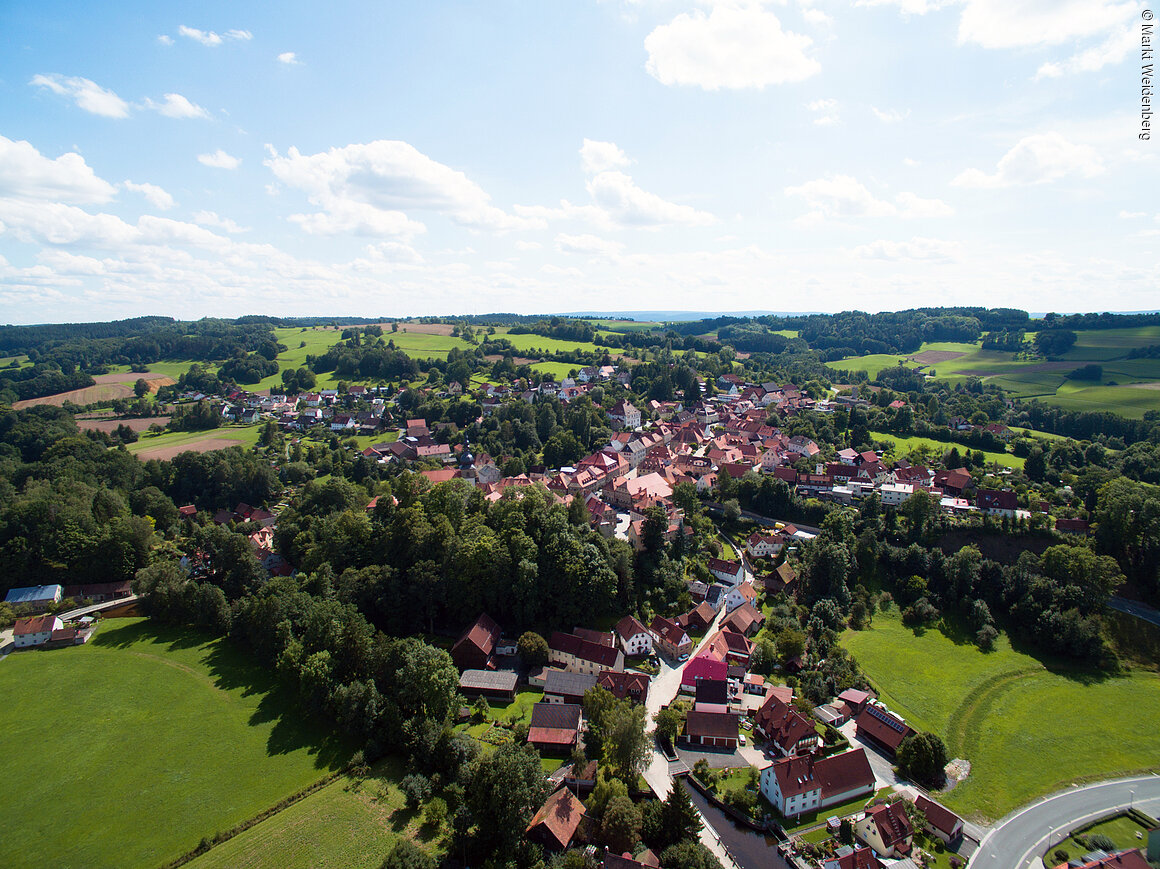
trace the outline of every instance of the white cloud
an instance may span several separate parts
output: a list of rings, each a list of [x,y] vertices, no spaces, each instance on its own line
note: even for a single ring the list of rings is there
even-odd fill
[[[202,107],[193,103],[182,95],[175,93],[168,93],[164,95],[164,101],[159,103],[147,98],[145,102],[147,107],[167,117],[178,119],[201,118],[209,118],[209,113]]]
[[[204,31],[181,24],[179,28],[179,34],[208,47],[216,47],[221,45],[225,39],[240,41],[248,41],[252,39],[252,33],[246,30],[234,29],[229,30],[222,36],[213,31]]]
[[[938,199],[923,199],[910,192],[901,192],[895,198],[895,202],[898,207],[898,213],[900,217],[909,219],[916,218],[928,218],[950,216],[955,212],[949,205]]]
[[[934,11],[949,5],[950,0],[857,0],[855,6],[863,7],[896,6],[903,15],[923,15],[930,11]]]
[[[169,46],[173,45],[174,41],[168,34],[162,34],[157,37],[158,44],[159,43],[162,45]]]
[[[514,243],[517,250],[527,252],[541,249],[542,247],[541,243],[522,240],[518,240]]]
[[[588,181],[586,187],[596,203],[613,221],[622,226],[653,227],[668,225],[702,226],[716,223],[717,219],[712,215],[695,209],[690,206],[673,203],[639,188],[627,174],[615,171],[605,171],[597,174]]]
[[[542,222],[508,214],[490,203],[490,197],[463,173],[433,160],[404,141],[381,140],[363,144],[353,144],[312,155],[303,155],[294,147],[283,157],[271,148],[265,164],[283,184],[305,192],[311,202],[324,210],[319,214],[294,217],[307,231],[338,232],[345,225],[357,225],[360,232],[384,234],[409,234],[421,230],[422,225],[408,219],[403,211],[429,210],[441,213],[457,223],[476,229],[500,231],[541,226]]]
[[[1147,212],[1130,212],[1122,209],[1118,214],[1119,219],[1135,219],[1147,217]]]
[[[89,79],[78,77],[67,77],[57,74],[37,74],[31,79],[30,84],[48,89],[57,94],[72,99],[78,107],[93,114],[113,118],[126,118],[129,114],[129,105],[114,92],[101,87]]]
[[[97,176],[81,155],[74,153],[66,153],[55,159],[45,157],[27,141],[14,141],[0,135],[0,197],[33,200],[52,200],[80,204],[105,203],[115,196],[115,187]]]
[[[173,197],[165,190],[159,186],[148,183],[136,183],[126,179],[121,185],[127,190],[141,194],[151,204],[155,207],[163,210],[167,210],[173,207],[175,203]]]
[[[879,240],[854,248],[854,255],[864,259],[903,262],[950,263],[962,259],[961,245],[957,242],[952,242],[929,238],[915,237],[908,241],[897,242],[886,240]]]
[[[799,221],[809,224],[838,219],[868,217],[898,217],[906,219],[942,217],[953,214],[953,209],[941,200],[920,198],[915,193],[903,192],[896,195],[893,202],[876,198],[866,187],[851,176],[835,175],[824,178],[816,179],[797,186],[785,188],[785,195],[800,197],[807,203],[809,210]]]
[[[585,174],[595,174],[606,170],[629,166],[629,160],[623,151],[616,145],[610,142],[596,141],[585,138],[580,151],[582,168]]]
[[[277,55],[277,60],[282,63],[288,65],[299,65],[300,61],[298,60],[295,52],[287,51],[289,52],[284,52]]]
[[[812,112],[819,112],[828,111],[837,107],[837,101],[834,99],[819,99],[806,104],[807,109]]]
[[[1056,131],[1025,136],[998,161],[996,172],[989,174],[975,168],[967,169],[950,182],[956,186],[980,188],[997,188],[1053,182],[1069,175],[1092,177],[1104,171],[1103,162],[1095,149],[1086,145],[1072,144]]]
[[[974,43],[986,48],[994,49],[1057,45],[1119,29],[1138,13],[1139,3],[1110,0],[967,0],[960,19],[958,37],[959,43]]]
[[[884,123],[893,123],[907,118],[910,113],[909,109],[904,112],[897,110],[881,110],[871,105],[871,110],[878,119]]]
[[[805,53],[813,41],[806,36],[782,30],[778,17],[756,5],[748,6],[716,5],[707,16],[701,9],[680,14],[669,23],[655,28],[644,40],[649,57],[645,66],[649,74],[664,84],[698,86],[706,90],[753,88],[803,80],[819,72],[820,64]]]
[[[225,152],[221,149],[217,149],[215,152],[198,155],[197,161],[204,165],[213,168],[218,168],[230,170],[236,169],[240,165],[241,160]]]
[[[570,235],[561,233],[556,236],[555,243],[557,250],[562,252],[606,256],[613,256],[619,253],[625,246],[621,243],[598,237],[590,234]]]
[[[1035,80],[1058,77],[1068,74],[1097,71],[1107,65],[1121,62],[1136,46],[1136,32],[1131,25],[1112,34],[1099,45],[1078,52],[1063,62],[1046,62],[1040,66],[1035,76]]]
[[[840,123],[839,118],[835,115],[827,115],[821,117],[815,118],[813,122],[815,125],[822,126],[831,126]]]
[[[816,25],[827,25],[831,24],[833,20],[831,16],[818,9],[809,8],[802,10],[802,18],[809,23]]]
[[[222,217],[215,212],[203,210],[200,210],[192,216],[193,221],[199,225],[215,227],[222,229],[232,234],[248,232],[251,228],[241,226],[231,219]]]

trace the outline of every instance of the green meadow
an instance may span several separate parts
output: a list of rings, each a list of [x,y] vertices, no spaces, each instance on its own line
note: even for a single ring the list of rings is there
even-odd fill
[[[923,447],[934,451],[938,457],[956,446],[960,453],[973,450],[966,446],[918,436],[903,437],[885,432],[870,432],[871,437],[876,441],[893,443],[893,451],[886,454],[890,458],[896,460],[905,456],[916,448]],[[995,463],[1003,467],[1022,469],[1026,459],[1004,452],[983,451],[987,463]]]
[[[37,864],[61,867],[155,867],[178,857],[218,831],[227,830],[345,765],[352,748],[334,737],[330,729],[300,716],[297,698],[283,691],[272,674],[258,667],[229,643],[187,630],[159,627],[144,619],[109,619],[87,645],[56,650],[16,652],[0,663],[0,733],[4,734],[0,773],[8,783],[20,782],[19,797],[6,800],[3,831],[8,853],[35,854]]]
[[[1160,765],[1160,730],[1142,725],[1138,714],[1107,714],[1107,710],[1143,710],[1160,708],[1160,673],[1134,670],[1123,676],[1107,676],[1039,659],[1012,647],[1006,634],[1001,635],[993,652],[982,652],[966,637],[933,629],[917,632],[903,626],[896,611],[876,614],[871,630],[844,632],[841,643],[855,656],[881,700],[919,730],[934,732],[946,742],[949,757],[971,761],[971,775],[942,797],[953,810],[982,819],[997,819],[1015,808],[1076,781],[1109,778]]]

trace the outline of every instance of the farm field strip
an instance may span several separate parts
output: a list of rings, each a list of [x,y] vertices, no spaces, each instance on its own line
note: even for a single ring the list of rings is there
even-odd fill
[[[894,458],[900,458],[908,452],[918,446],[925,446],[938,451],[939,455],[955,447],[962,453],[973,449],[964,445],[917,436],[904,437],[884,432],[870,432],[871,437],[877,441],[894,441]],[[1025,462],[1024,458],[1015,456],[1009,453],[1001,453],[989,451],[984,451],[984,455],[988,463],[994,462],[1004,467],[1015,468],[1022,468]]]

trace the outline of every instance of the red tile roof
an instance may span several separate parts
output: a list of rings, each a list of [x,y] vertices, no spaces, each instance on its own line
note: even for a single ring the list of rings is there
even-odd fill
[[[904,852],[909,849],[906,840],[914,834],[901,799],[893,803],[876,805],[867,810],[867,815],[873,822],[884,845],[888,848]]]
[[[961,829],[962,819],[950,810],[920,794],[915,798],[915,804],[926,817],[931,826],[948,836],[952,836],[955,832],[957,827]]]
[[[897,750],[903,739],[916,732],[901,719],[880,707],[869,705],[862,710],[856,720],[857,732],[861,735],[865,735],[893,751]]]
[[[52,631],[56,616],[50,614],[40,616],[17,619],[14,628],[14,637],[31,634],[35,634]]]
[[[536,827],[544,835],[555,842],[562,849],[568,847],[586,815],[583,804],[566,788],[561,788],[549,797],[545,803],[535,815],[529,824],[526,832],[532,832]]]
[[[812,722],[801,715],[790,706],[772,695],[765,702],[755,715],[755,725],[784,752],[794,754],[800,742],[817,738],[818,734]]]
[[[599,644],[574,635],[557,631],[552,634],[549,643],[550,649],[584,660],[599,664],[603,667],[611,668],[616,665],[619,653],[617,649]]]
[[[739,715],[735,713],[723,713],[701,712],[692,711],[687,714],[686,727],[686,734],[691,737],[722,738],[728,738],[737,739],[738,733]]]
[[[864,749],[860,748],[814,761],[811,755],[785,758],[774,763],[773,773],[777,779],[780,792],[786,798],[820,788],[822,800],[828,796],[863,789],[873,791],[875,779]]]

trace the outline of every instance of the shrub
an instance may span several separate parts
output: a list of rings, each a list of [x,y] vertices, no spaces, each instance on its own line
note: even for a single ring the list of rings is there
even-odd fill
[[[1107,835],[1097,833],[1088,836],[1088,846],[1095,850],[1101,850],[1109,852],[1116,849],[1115,843]]]
[[[429,780],[421,774],[412,773],[404,777],[399,783],[399,787],[405,798],[407,807],[411,809],[416,809],[431,796],[431,786]]]

